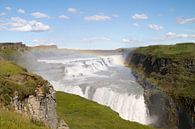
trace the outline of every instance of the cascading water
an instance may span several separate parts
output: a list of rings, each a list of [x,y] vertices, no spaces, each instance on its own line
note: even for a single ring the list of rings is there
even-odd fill
[[[121,55],[114,55],[110,56],[80,56],[76,56],[64,59],[60,58],[49,58],[39,59],[36,61],[40,64],[39,68],[35,68],[34,71],[50,81],[50,82],[54,87],[57,91],[62,91],[78,95],[97,102],[104,105],[108,106],[115,111],[119,113],[120,117],[127,120],[134,121],[144,124],[150,124],[150,120],[147,108],[144,102],[143,89],[135,80],[132,74],[130,69],[123,66],[123,59]]]

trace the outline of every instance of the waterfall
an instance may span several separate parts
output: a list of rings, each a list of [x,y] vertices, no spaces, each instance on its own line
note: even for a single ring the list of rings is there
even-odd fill
[[[143,89],[135,80],[131,73],[131,70],[123,66],[123,59],[121,55],[111,55],[113,56],[89,57],[83,58],[77,57],[79,58],[61,59],[51,59],[53,60],[46,59],[42,59],[36,60],[40,63],[44,63],[45,68],[48,65],[52,65],[52,72],[59,72],[64,74],[58,79],[48,79],[57,91],[63,91],[68,93],[75,94],[94,101],[100,104],[105,105],[109,107],[113,110],[119,113],[120,117],[126,120],[135,121],[144,124],[150,124],[150,116],[149,118],[147,107],[144,101]],[[49,69],[44,73],[39,71],[39,74],[41,74],[46,78],[48,76],[52,77],[52,74],[44,74],[49,73]],[[59,67],[59,65],[63,66],[65,67]]]

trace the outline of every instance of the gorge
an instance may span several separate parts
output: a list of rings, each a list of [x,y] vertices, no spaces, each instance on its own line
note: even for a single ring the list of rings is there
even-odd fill
[[[59,49],[55,47],[47,47],[47,46],[31,48],[23,46],[23,49],[20,49],[21,53],[15,54],[6,58],[13,61],[29,70],[31,72],[40,75],[50,83],[51,83],[55,90],[77,95],[109,107],[118,113],[120,117],[126,120],[133,121],[146,125],[150,125],[157,128],[174,129],[194,129],[194,107],[193,90],[191,96],[193,97],[182,95],[172,94],[170,87],[163,88],[161,87],[162,83],[157,87],[156,78],[152,79],[152,77],[162,77],[154,74],[165,75],[170,72],[169,64],[173,64],[171,58],[167,59],[163,57],[159,57],[155,58],[150,55],[144,54],[138,49],[127,49],[100,51],[85,51],[65,49]],[[184,62],[185,66],[193,76],[194,68],[193,55],[190,61]],[[192,78],[192,87],[194,84]],[[8,48],[2,47],[3,50]],[[18,48],[22,48],[20,44]]]

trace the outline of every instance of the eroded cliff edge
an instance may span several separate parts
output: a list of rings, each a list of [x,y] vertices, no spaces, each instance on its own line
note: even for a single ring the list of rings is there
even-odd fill
[[[154,125],[156,127],[160,127],[170,129],[178,128],[181,129],[195,129],[195,43],[181,43],[183,44],[169,45],[164,45],[144,47],[138,48],[133,51],[129,53],[126,64],[132,68],[135,76],[136,76],[138,82],[144,87],[145,91],[145,100],[148,106],[149,111],[151,116],[155,119],[156,115],[156,121]]]
[[[42,122],[48,127],[52,129],[69,129],[66,123],[56,115],[56,104],[55,91],[50,83],[39,76],[28,72],[27,70],[19,66],[13,62],[11,61],[16,61],[17,57],[18,56],[28,49],[24,44],[20,43],[3,43],[5,44],[0,44],[0,108],[4,108],[4,109],[13,111],[21,113],[34,121],[38,121]]]

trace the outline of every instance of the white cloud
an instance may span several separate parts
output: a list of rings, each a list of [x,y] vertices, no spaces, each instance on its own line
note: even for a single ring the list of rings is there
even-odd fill
[[[40,32],[49,31],[51,29],[49,25],[46,25],[40,22],[34,20],[30,21],[28,21],[19,17],[13,17],[11,18],[12,22],[10,23],[9,24],[9,30],[15,31],[30,32]]]
[[[4,8],[8,11],[11,11],[11,7],[8,6]]]
[[[148,27],[149,28],[153,30],[154,30],[158,31],[163,29],[163,27],[159,25],[153,24],[149,24]]]
[[[7,14],[3,12],[0,12],[0,16],[3,16]]]
[[[65,19],[66,20],[70,19],[68,16],[64,15],[60,15],[59,18],[61,19]]]
[[[104,21],[111,20],[111,17],[104,15],[91,15],[93,16],[88,16],[84,17],[85,20],[90,21]]]
[[[195,23],[195,17],[193,18],[177,18],[177,20],[176,20],[178,24],[184,24]]]
[[[24,14],[25,12],[26,11],[20,8],[16,11],[19,13]]]
[[[165,39],[170,39],[183,38],[195,38],[195,34],[183,34],[185,33],[181,34],[177,34],[173,32],[169,32],[165,35]]]
[[[122,41],[124,43],[140,43],[141,41],[131,38],[123,38]]]
[[[137,20],[145,20],[149,18],[146,14],[134,14],[132,17],[132,19]]]
[[[76,13],[77,11],[77,9],[75,8],[71,8],[73,7],[67,9],[67,11],[71,13]]]
[[[32,15],[32,16],[38,19],[41,18],[49,18],[49,16],[47,14],[39,12],[35,12],[30,14]]]
[[[88,42],[97,42],[106,41],[110,41],[111,39],[107,37],[93,37],[91,38],[84,38],[83,41]]]
[[[33,42],[37,44],[32,46],[37,46],[45,44],[43,45],[55,45],[57,44],[52,41],[47,39],[34,39]]]
[[[139,25],[140,24],[136,23],[131,24],[136,27],[139,27]]]

